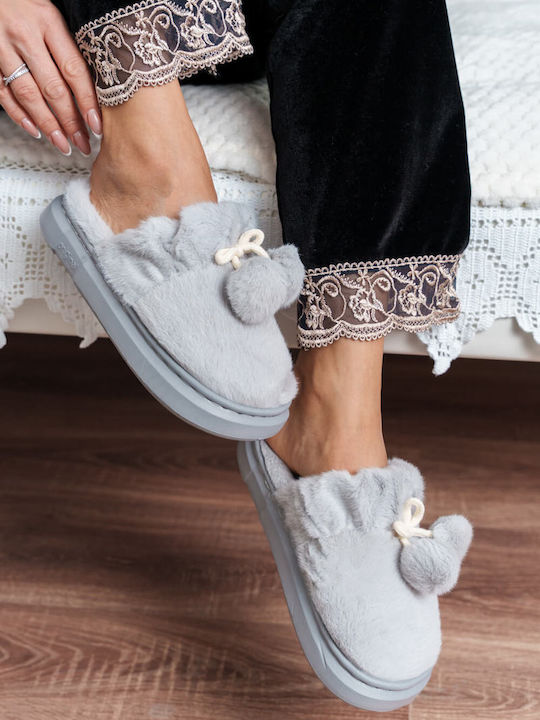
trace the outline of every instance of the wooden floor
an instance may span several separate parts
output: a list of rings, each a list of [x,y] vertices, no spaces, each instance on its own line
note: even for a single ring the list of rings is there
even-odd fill
[[[321,720],[378,717],[346,706],[320,685],[303,656],[291,626],[274,564],[250,497],[236,470],[234,443],[209,437],[177,421],[143,391],[105,340],[79,352],[75,339],[11,336],[0,356],[0,720],[271,720]],[[466,512],[477,531],[458,590],[441,602],[445,642],[441,659],[425,692],[411,707],[392,713],[394,720],[538,720],[540,716],[540,371],[539,365],[458,360],[450,374],[433,379],[428,359],[387,357],[385,396],[386,431],[390,451],[421,465],[427,480],[428,523],[442,512]]]

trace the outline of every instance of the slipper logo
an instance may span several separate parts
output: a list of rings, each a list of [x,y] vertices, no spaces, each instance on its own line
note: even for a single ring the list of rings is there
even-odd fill
[[[432,531],[419,527],[425,512],[425,507],[423,503],[419,498],[411,497],[405,502],[399,519],[393,523],[392,527],[398,536],[403,546],[409,546],[410,542],[409,538],[414,537],[432,537]]]
[[[264,232],[258,228],[253,228],[242,233],[238,239],[235,245],[227,248],[222,248],[215,253],[214,260],[219,265],[225,265],[231,262],[235,270],[241,266],[240,258],[249,253],[253,253],[263,257],[270,258],[265,249],[261,247],[264,239]]]
[[[69,249],[63,243],[59,243],[55,249],[56,253],[60,258],[64,265],[68,266],[72,269],[76,269],[78,266],[77,260]]]

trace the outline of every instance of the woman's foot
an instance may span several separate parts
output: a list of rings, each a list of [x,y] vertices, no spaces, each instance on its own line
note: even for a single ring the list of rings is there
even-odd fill
[[[312,475],[335,469],[343,469],[354,472],[366,467],[384,467],[388,464],[382,429],[381,406],[381,382],[384,339],[365,342],[343,338],[326,347],[301,351],[294,369],[299,383],[299,393],[291,405],[289,419],[281,431],[267,442],[273,450],[294,472],[301,476]]]
[[[103,139],[99,154],[92,169],[90,181],[92,202],[115,233],[137,226],[144,219],[155,215],[177,218],[182,207],[200,202],[218,202],[206,156],[188,112],[179,83],[173,82],[163,86],[142,88],[128,101],[117,106],[102,108],[103,122]]]

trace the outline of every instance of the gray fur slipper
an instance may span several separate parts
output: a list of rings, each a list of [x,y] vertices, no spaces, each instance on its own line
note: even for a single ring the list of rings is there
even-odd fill
[[[289,352],[273,315],[296,300],[301,288],[304,270],[295,247],[290,245],[266,251],[262,246],[263,232],[256,228],[256,214],[247,206],[232,202],[196,204],[182,209],[180,222],[164,217],[152,217],[134,228],[115,235],[90,202],[88,180],[72,180],[63,197],[57,198],[40,217],[46,241],[57,254],[127,363],[152,394],[177,416],[209,432],[236,439],[264,438],[275,434],[285,422],[296,385]]]
[[[456,584],[462,560],[472,539],[472,526],[463,516],[455,515],[439,518],[429,530],[419,527],[423,514],[423,480],[417,468],[401,459],[392,459],[384,469],[365,469],[354,475],[344,471],[331,471],[318,476],[296,478],[264,442],[240,443],[238,453],[239,467],[254,499],[273,552],[297,635],[309,662],[323,683],[344,701],[366,710],[387,711],[406,705],[425,687],[438,657],[441,643],[438,595],[449,591]]]

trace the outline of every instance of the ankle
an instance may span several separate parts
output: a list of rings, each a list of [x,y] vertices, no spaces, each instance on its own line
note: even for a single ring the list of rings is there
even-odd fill
[[[270,446],[287,465],[301,476],[318,474],[330,470],[345,470],[354,473],[363,468],[370,467],[385,467],[387,463],[387,456],[383,432],[380,408],[374,404],[373,409],[367,409],[360,404],[355,407],[345,401],[341,407],[327,398],[322,399],[310,393],[301,393],[292,403],[288,421],[279,433],[268,441]]]
[[[289,468],[300,476],[317,475],[330,470],[343,470],[354,473],[364,468],[377,467],[386,467],[388,459],[380,422],[357,429],[346,428],[342,431],[326,423],[309,422],[293,415],[281,431],[275,436],[267,441],[272,450],[282,459]]]
[[[323,428],[326,433],[330,428],[335,435],[363,434],[368,431],[370,435],[377,433],[382,434],[380,378],[373,382],[368,382],[355,376],[353,372],[341,374],[329,371],[327,376],[318,375],[317,368],[314,372],[305,374],[297,372],[300,390],[291,407],[291,415],[300,417],[305,422]]]
[[[301,388],[291,406],[289,419],[284,428],[268,442],[272,448],[291,469],[301,475],[316,474],[332,469],[342,469],[354,472],[366,467],[384,467],[388,463],[382,428],[381,405],[381,376],[383,339],[369,343],[340,340],[328,347],[301,353],[294,368]]]
[[[136,199],[142,199],[149,194],[163,198],[171,195],[175,186],[175,173],[171,163],[164,161],[157,152],[149,150],[134,143],[125,148],[125,152],[118,148],[112,151],[109,144],[103,146],[92,168],[91,175],[91,187],[93,192],[112,194],[116,196],[126,196]]]
[[[171,195],[174,187],[174,179],[168,172],[160,173],[159,164],[151,162],[143,165],[140,159],[119,159],[117,155],[113,158],[105,147],[98,156],[91,171],[90,182],[90,199],[99,212],[115,233],[121,232],[129,227],[136,227],[141,221],[153,215],[171,214],[163,211],[167,200]],[[179,207],[175,210],[178,214]]]
[[[103,109],[103,139],[100,152],[92,169],[90,181],[92,202],[115,232],[134,227],[151,215],[164,215],[177,219],[182,207],[199,202],[217,202],[217,197],[205,154],[187,111],[179,85],[175,82],[161,87],[141,88],[129,101],[118,106]]]

